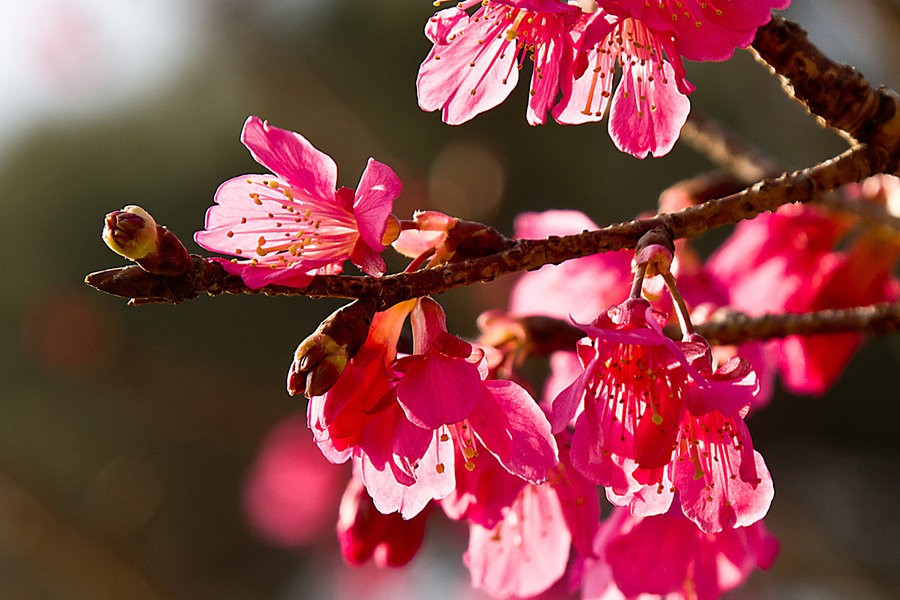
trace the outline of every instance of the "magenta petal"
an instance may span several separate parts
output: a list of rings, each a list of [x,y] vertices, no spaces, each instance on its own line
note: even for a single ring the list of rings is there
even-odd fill
[[[696,542],[697,534],[696,527],[687,519],[665,515],[641,519],[627,534],[616,537],[606,546],[606,558],[612,569],[617,586],[629,598],[643,593],[663,595],[681,591],[687,577],[690,563],[694,557],[690,551]]]
[[[317,149],[300,134],[268,125],[268,123],[255,116],[250,116],[245,123],[241,137],[242,142],[250,151],[256,161],[284,179],[293,187],[317,200],[331,199],[334,195],[337,181],[337,166],[331,158]]]
[[[568,561],[571,539],[557,496],[549,486],[527,486],[507,513],[506,518],[493,529],[488,529],[471,523],[468,549],[463,560],[470,571],[473,587],[483,589],[497,598],[530,597],[545,591],[565,573]]]
[[[549,471],[559,463],[558,449],[555,438],[551,435],[549,422],[535,402],[523,388],[511,381],[484,381],[484,385],[493,397],[493,404],[499,409],[500,419],[505,414],[507,431],[502,430],[496,414],[487,423],[481,418],[491,412],[476,411],[469,420],[477,434],[508,471],[532,483],[538,484],[546,481]],[[502,447],[506,446],[506,453],[502,454]]]
[[[645,158],[649,152],[656,157],[665,155],[672,149],[686,120],[690,110],[690,100],[677,89],[674,72],[670,64],[663,62],[664,78],[644,67],[627,63],[610,107],[609,132],[617,148],[638,158]]]
[[[578,378],[565,388],[551,401],[551,425],[553,433],[558,433],[567,427],[580,411],[586,387],[596,373],[599,366],[598,360],[593,357]],[[596,351],[590,346],[583,346],[585,352],[593,352],[596,356]]]
[[[761,455],[755,451],[753,453],[755,469],[760,479],[758,484],[749,483],[737,478],[725,480],[721,477],[715,477],[715,485],[710,488],[705,477],[695,478],[695,470],[690,461],[684,461],[676,464],[675,475],[675,484],[680,493],[683,513],[705,532],[714,533],[723,529],[750,525],[762,519],[767,513],[774,495],[774,489],[771,477]],[[735,465],[740,464],[741,458],[739,451],[730,446],[725,446],[727,455],[719,460]]]
[[[467,418],[475,405],[485,395],[483,386],[476,366],[462,359],[450,358],[441,354],[434,353],[426,356],[417,356],[410,362],[396,389],[398,400],[410,421],[424,428],[435,429],[442,425],[456,423]]]
[[[413,347],[415,355],[422,355],[434,352],[439,352],[441,348],[440,340],[442,334],[446,334],[447,330],[445,313],[439,303],[427,296],[419,299],[410,316],[413,338]]]
[[[400,195],[402,188],[400,180],[391,168],[371,158],[370,158],[358,184],[353,205],[353,211],[356,217],[359,235],[366,245],[374,251],[380,253],[385,247],[382,242],[384,235],[388,218],[393,208],[393,201]]]
[[[288,268],[272,269],[262,266],[253,266],[249,264],[236,264],[224,259],[212,259],[220,264],[227,273],[241,277],[247,287],[254,290],[269,285],[278,285],[296,288],[304,288],[310,283],[315,273],[306,271],[299,268]]]

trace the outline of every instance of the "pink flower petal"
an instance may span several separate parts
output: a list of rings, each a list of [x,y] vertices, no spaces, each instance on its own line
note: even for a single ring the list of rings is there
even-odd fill
[[[549,470],[558,464],[559,460],[557,444],[550,431],[550,424],[536,403],[525,390],[513,382],[488,380],[483,382],[493,400],[483,401],[469,418],[473,428],[479,437],[507,470],[532,483],[538,484],[547,480]]]
[[[469,546],[463,561],[470,570],[473,587],[483,589],[496,598],[529,597],[545,591],[564,574],[568,561],[571,538],[557,496],[549,486],[527,486],[507,512],[504,520],[493,529],[487,529],[476,524],[470,524]]]
[[[652,71],[652,65],[643,66],[626,63],[621,80],[612,101],[609,120],[609,132],[617,148],[638,158],[645,158],[649,152],[656,157],[664,156],[672,149],[686,120],[690,110],[690,100],[676,88],[674,69],[666,62],[662,62],[662,75]]]
[[[258,117],[252,116],[246,120],[240,139],[250,151],[256,161],[287,181],[291,186],[317,200],[331,199],[334,195],[337,181],[337,166],[331,158],[317,149],[300,134],[268,125]]]
[[[464,123],[475,116],[500,104],[512,91],[518,81],[518,70],[515,66],[516,57],[515,42],[507,40],[502,33],[506,30],[504,24],[497,25],[493,19],[480,19],[476,21],[467,17],[465,35],[457,35],[446,45],[437,44],[422,63],[417,79],[419,106],[426,111],[442,110],[442,117],[445,123],[453,125]],[[463,21],[456,8],[438,12],[432,19],[449,20],[452,28]],[[435,29],[448,29],[447,25]]]
[[[387,221],[393,207],[393,201],[400,195],[402,188],[401,182],[392,169],[374,159],[370,158],[359,182],[355,195],[353,210],[356,219],[360,237],[370,249],[379,254],[385,247],[382,242],[385,232]]]
[[[456,423],[469,417],[476,403],[481,401],[486,394],[476,366],[462,359],[451,358],[439,353],[433,353],[426,356],[414,356],[406,365],[405,371],[397,386],[397,399],[410,421],[424,428],[435,429],[442,425]]]

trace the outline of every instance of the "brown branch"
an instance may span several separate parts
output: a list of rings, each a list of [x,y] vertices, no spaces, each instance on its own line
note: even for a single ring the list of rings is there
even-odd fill
[[[644,233],[657,227],[667,227],[678,238],[695,236],[709,229],[735,223],[792,202],[808,202],[823,193],[850,182],[860,181],[884,169],[887,158],[883,150],[862,146],[814,167],[761,182],[741,192],[673,213],[609,226],[599,230],[564,236],[552,236],[543,240],[517,240],[509,249],[479,258],[411,273],[402,273],[379,278],[355,276],[316,276],[308,287],[299,289],[270,286],[251,291],[237,277],[229,276],[217,265],[195,256],[192,269],[182,277],[164,277],[150,274],[134,266],[93,273],[85,279],[88,284],[105,292],[131,299],[131,304],[156,303],[176,303],[202,295],[260,293],[271,295],[301,295],[316,297],[365,298],[379,311],[404,300],[443,292],[456,288],[492,280],[505,275],[537,269],[547,264],[558,264],[567,260],[593,254],[633,247]]]
[[[793,335],[812,335],[846,333],[886,334],[900,330],[900,303],[882,303],[868,306],[803,313],[770,314],[754,317],[735,311],[723,310],[710,321],[695,325],[695,330],[713,345],[733,345],[749,341],[758,341],[781,338]],[[517,319],[527,339],[530,355],[546,355],[556,351],[573,350],[575,342],[585,336],[580,328],[568,321],[551,317],[523,317]],[[665,327],[665,334],[674,340],[681,339],[681,331],[676,323]]]
[[[752,45],[757,54],[781,79],[787,93],[796,99],[825,125],[841,132],[853,142],[874,145],[886,149],[892,157],[888,172],[896,172],[898,167],[898,149],[900,145],[900,96],[892,90],[872,87],[861,73],[851,66],[838,63],[825,55],[809,41],[806,33],[799,25],[776,16],[770,23],[760,28]]]
[[[730,345],[753,340],[762,340],[787,337],[793,335],[813,335],[854,332],[872,334],[884,334],[900,330],[900,303],[882,303],[874,305],[844,309],[837,309],[798,314],[765,315],[757,317],[749,317],[740,313],[731,313],[721,318],[696,326],[697,331],[715,345]]]

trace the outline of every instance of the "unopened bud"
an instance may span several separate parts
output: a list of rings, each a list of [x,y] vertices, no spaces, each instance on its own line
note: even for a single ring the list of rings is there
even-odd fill
[[[108,213],[105,218],[104,229],[102,235],[104,241],[111,250],[124,257],[133,260],[141,259],[156,251],[158,245],[157,224],[151,215],[139,206],[130,205],[121,210]]]
[[[147,272],[164,276],[175,276],[185,274],[192,265],[191,257],[177,236],[164,227],[157,224],[151,215],[139,206],[130,205],[121,210],[106,214],[102,238],[109,248],[118,254],[134,261]]]
[[[372,305],[357,300],[337,310],[322,322],[315,332],[306,338],[297,348],[287,377],[287,389],[290,395],[304,394],[308,398],[324,394],[336,383],[347,364],[356,354],[366,340],[375,311]]]

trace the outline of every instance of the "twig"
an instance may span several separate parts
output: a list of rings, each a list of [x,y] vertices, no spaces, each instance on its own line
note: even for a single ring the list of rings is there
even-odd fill
[[[851,182],[856,182],[882,171],[888,159],[883,150],[862,146],[811,168],[763,181],[741,192],[673,213],[609,226],[599,230],[541,240],[517,240],[511,248],[494,254],[453,264],[410,273],[402,273],[379,278],[363,276],[317,276],[307,288],[298,289],[270,286],[251,291],[237,277],[229,276],[217,265],[195,256],[193,268],[182,277],[164,277],[152,275],[134,266],[93,273],[86,278],[87,283],[102,291],[132,299],[131,304],[158,303],[176,303],[202,295],[260,293],[271,295],[303,295],[313,297],[366,298],[378,311],[408,299],[445,292],[451,289],[493,280],[499,277],[597,253],[634,247],[641,235],[656,227],[669,227],[676,238],[693,237],[709,229],[735,223],[792,202],[807,202],[825,192]]]
[[[732,345],[749,341],[758,341],[781,338],[793,335],[812,335],[842,333],[886,334],[900,330],[900,303],[881,303],[873,305],[843,309],[834,309],[805,313],[768,314],[754,317],[735,311],[727,310],[718,313],[711,321],[693,325],[696,331],[714,345]],[[524,317],[518,319],[529,341],[529,352],[534,355],[546,355],[556,351],[573,350],[576,341],[584,337],[584,333],[575,325],[568,321],[551,317]],[[671,338],[677,340],[682,338],[681,330],[677,324],[669,324],[664,331]]]

